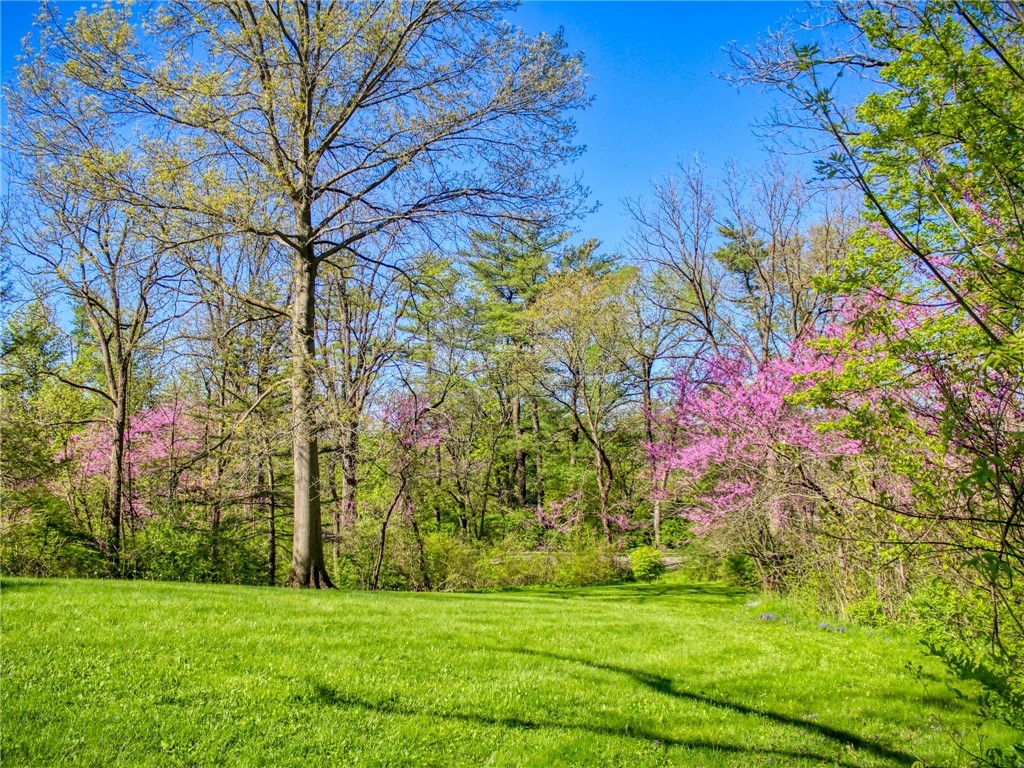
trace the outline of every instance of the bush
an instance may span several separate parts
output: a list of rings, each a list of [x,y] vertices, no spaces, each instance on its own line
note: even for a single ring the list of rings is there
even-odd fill
[[[480,579],[479,570],[480,554],[479,549],[463,538],[443,532],[431,532],[424,537],[424,547],[432,588],[441,591],[456,591],[474,588]]]
[[[862,625],[883,626],[888,623],[884,604],[875,592],[870,592],[847,605],[844,613],[849,620]]]
[[[954,695],[974,711],[979,725],[999,723],[1011,729],[1016,737],[1016,744],[1009,750],[983,749],[980,754],[969,754],[976,765],[1000,768],[1018,768],[1024,764],[1024,630],[1012,620],[1002,622],[997,641],[993,635],[993,627],[998,626],[998,618],[988,597],[982,575],[965,570],[959,583],[937,578],[917,589],[904,605],[904,616],[922,638],[930,654],[941,660],[955,679],[948,685]],[[1010,581],[1003,586],[1007,606],[1024,606],[1024,583]]]
[[[511,536],[490,545],[485,545],[440,532],[433,532],[425,537],[424,544],[432,588],[438,590],[459,590],[551,585],[556,586],[581,586],[610,583],[622,579],[626,574],[617,562],[614,550],[597,537],[582,535],[564,540],[560,548],[530,549],[521,537]]]
[[[632,550],[629,554],[629,560],[633,578],[650,583],[659,579],[666,569],[661,550],[653,547],[647,546]]]
[[[582,535],[574,540],[572,548],[566,552],[559,553],[552,583],[558,586],[584,586],[614,582],[626,576],[625,570],[617,564],[614,550],[599,538]]]
[[[81,578],[107,575],[111,568],[110,562],[99,547],[97,541],[83,529],[73,525],[63,511],[62,502],[52,497],[45,497],[36,508],[25,508],[17,513],[10,511],[0,526],[0,571],[5,575],[37,577],[62,577]]]
[[[719,577],[730,585],[748,588],[758,587],[760,583],[756,567],[752,558],[746,555],[726,555],[719,563]]]

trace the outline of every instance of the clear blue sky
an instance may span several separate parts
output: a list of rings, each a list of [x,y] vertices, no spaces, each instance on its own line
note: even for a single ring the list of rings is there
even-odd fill
[[[728,68],[722,48],[731,41],[752,44],[760,33],[801,7],[801,2],[525,2],[511,19],[530,33],[563,29],[570,48],[584,52],[594,106],[577,116],[580,142],[589,148],[572,170],[580,172],[601,208],[581,225],[581,235],[599,237],[610,251],[617,246],[628,226],[620,201],[644,193],[653,180],[670,172],[678,160],[689,162],[699,153],[712,172],[719,172],[728,160],[756,164],[765,158],[751,129],[751,122],[766,115],[770,104],[754,90],[736,91],[714,75]],[[0,0],[0,55],[4,82],[9,82],[21,45],[38,5],[34,0]],[[86,3],[62,3],[66,15]]]

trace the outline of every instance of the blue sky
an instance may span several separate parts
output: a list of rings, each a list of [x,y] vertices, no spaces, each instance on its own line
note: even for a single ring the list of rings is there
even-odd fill
[[[594,105],[577,116],[580,141],[588,150],[571,170],[581,173],[600,209],[580,225],[581,236],[601,238],[607,250],[615,249],[629,226],[619,201],[645,193],[654,179],[671,172],[677,161],[690,162],[698,153],[712,172],[720,172],[727,161],[756,165],[766,159],[750,124],[766,115],[771,103],[752,89],[736,90],[714,75],[729,68],[723,48],[731,41],[752,45],[759,34],[802,7],[801,2],[733,2],[527,2],[510,18],[530,33],[563,29],[570,48],[584,52]],[[0,0],[0,56],[4,81],[9,83],[23,39],[39,4],[33,0]],[[85,4],[74,2],[62,4],[66,14]]]
[[[729,69],[723,47],[732,41],[752,45],[760,34],[804,4],[779,2],[542,2],[523,4],[515,20],[531,33],[563,27],[568,45],[583,52],[595,101],[592,107],[578,115],[579,139],[589,150],[577,164],[601,208],[582,225],[582,234],[601,238],[608,249],[613,249],[629,227],[620,200],[645,193],[653,180],[671,172],[678,161],[689,163],[699,154],[712,173],[720,172],[727,161],[760,165],[766,158],[750,124],[766,116],[771,102],[753,89],[735,89],[715,75]]]

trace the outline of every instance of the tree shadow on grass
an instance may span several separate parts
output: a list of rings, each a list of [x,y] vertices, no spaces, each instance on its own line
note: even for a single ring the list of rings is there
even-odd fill
[[[440,711],[429,707],[400,702],[396,696],[384,701],[370,701],[315,682],[308,694],[297,697],[303,704],[358,709],[379,714],[406,717],[424,717],[436,720],[455,721],[504,728],[515,731],[525,731],[547,729],[587,733],[599,736],[627,738],[665,746],[726,753],[771,755],[789,759],[804,759],[847,768],[856,768],[856,764],[844,761],[833,756],[807,751],[761,748],[702,740],[683,740],[671,738],[646,729],[631,726],[619,727],[597,723],[579,723],[521,717],[498,717],[480,713]]]
[[[534,599],[640,602],[678,598],[685,598],[689,602],[728,604],[750,594],[747,589],[715,583],[675,584],[652,583],[648,584],[623,584],[611,586],[571,587],[531,587],[500,590],[462,593],[477,599],[505,600]]]
[[[701,704],[731,711],[740,714],[761,717],[780,724],[796,727],[825,738],[869,752],[874,755],[904,765],[912,765],[917,759],[904,752],[890,748],[851,732],[831,727],[822,723],[710,697],[702,693],[694,693],[679,688],[670,678],[626,667],[600,663],[580,658],[524,648],[509,648],[509,652],[533,656],[585,666],[594,669],[627,676],[643,686],[664,695],[683,700],[693,701]]]
[[[21,591],[39,587],[52,586],[50,581],[33,579],[22,577],[2,577],[0,580],[0,594],[17,591]]]
[[[642,602],[677,597],[685,597],[687,601],[700,602],[730,603],[750,594],[748,590],[738,587],[715,583],[673,584],[663,584],[655,582],[650,584],[635,584],[618,590],[605,596],[606,599]]]

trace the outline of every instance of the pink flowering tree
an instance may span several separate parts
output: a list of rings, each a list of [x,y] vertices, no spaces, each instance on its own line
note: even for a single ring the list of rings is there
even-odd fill
[[[649,446],[657,467],[670,479],[665,491],[698,535],[713,536],[752,557],[765,588],[799,564],[789,562],[800,547],[812,548],[818,571],[823,570],[823,547],[835,546],[835,566],[845,572],[858,557],[864,562],[896,563],[900,593],[908,588],[900,552],[917,537],[935,534],[936,509],[949,522],[968,519],[970,506],[964,483],[976,469],[991,471],[984,457],[998,454],[997,424],[1018,420],[1020,389],[1000,373],[984,374],[958,351],[965,343],[962,325],[946,304],[917,292],[893,296],[870,290],[860,298],[839,303],[833,323],[814,336],[790,345],[789,357],[755,367],[739,356],[709,358],[687,375],[677,375],[672,405],[660,416],[665,437]],[[1013,473],[1021,464],[1016,453],[997,469]],[[951,546],[953,533],[946,530],[941,537]]]
[[[447,418],[431,405],[425,402],[415,394],[396,395],[389,399],[385,406],[382,419],[384,425],[397,444],[409,451],[427,449],[440,444],[448,427]]]
[[[841,428],[859,440],[867,456],[890,469],[892,490],[858,496],[864,514],[887,522],[890,548],[879,560],[909,564],[942,589],[942,598],[927,606],[942,630],[929,641],[955,674],[983,683],[983,692],[972,700],[984,717],[999,719],[1024,733],[1024,617],[1024,359],[1021,350],[1024,288],[1020,225],[1011,226],[1000,209],[1006,198],[983,196],[965,186],[947,191],[950,213],[957,218],[956,228],[931,226],[928,239],[914,238],[881,219],[864,232],[860,247],[849,259],[845,288],[855,297],[848,302],[846,333],[828,341],[832,352],[846,357],[842,373],[807,392],[807,405],[845,410]],[[1006,763],[992,751],[984,764],[1011,765],[1014,755]]]
[[[380,418],[385,446],[389,453],[385,465],[394,485],[394,493],[381,519],[379,545],[370,583],[371,589],[378,589],[385,553],[388,528],[394,512],[400,508],[402,517],[411,528],[419,550],[421,574],[424,584],[429,590],[430,585],[423,542],[412,499],[412,486],[417,476],[416,468],[426,453],[442,444],[450,428],[448,417],[433,404],[425,400],[415,392],[394,394],[386,400]]]
[[[858,454],[859,442],[823,427],[833,413],[805,408],[791,402],[814,380],[835,371],[836,361],[800,343],[792,345],[789,359],[771,360],[757,368],[741,355],[708,357],[688,372],[676,375],[672,403],[660,416],[662,438],[648,446],[656,469],[668,479],[665,491],[698,536],[720,533],[753,559],[763,586],[771,589],[779,582],[786,557],[785,537],[800,533],[824,500],[815,469]]]
[[[543,506],[539,506],[534,512],[534,519],[542,530],[565,534],[574,530],[581,522],[583,515],[583,511],[581,507],[582,493],[578,492],[562,499],[548,499]]]
[[[975,701],[986,717],[997,717],[1024,734],[1024,474],[1024,183],[1024,152],[1019,115],[1024,93],[1021,16],[1019,5],[927,2],[864,4],[843,15],[844,33],[839,51],[816,45],[777,45],[787,62],[757,54],[737,56],[749,77],[778,86],[810,122],[831,138],[831,153],[818,170],[856,185],[863,194],[869,226],[847,259],[835,289],[858,303],[846,348],[855,354],[841,376],[820,386],[810,402],[841,407],[867,388],[875,397],[850,411],[844,428],[862,437],[866,452],[896,468],[910,492],[894,502],[879,497],[871,510],[904,526],[907,534],[896,537],[905,548],[919,549],[942,566],[936,578],[951,589],[944,606],[950,626],[964,628],[958,644],[947,635],[937,641],[954,672],[982,683],[985,693]],[[1024,746],[1020,740],[1013,751],[970,756],[981,765],[1017,765]],[[841,103],[838,84],[854,82],[868,71],[869,94],[856,93],[859,104]]]
[[[176,401],[163,403],[143,410],[129,418],[125,436],[125,448],[122,462],[123,474],[121,507],[126,511],[126,521],[130,526],[139,524],[158,515],[162,506],[172,503],[183,494],[187,495],[199,489],[200,479],[194,472],[180,470],[182,464],[202,450],[203,431],[198,421],[188,413],[187,403]],[[84,485],[104,488],[110,476],[114,449],[105,424],[95,422],[85,430],[71,436],[64,451],[58,457],[58,461],[73,468],[72,478]],[[102,538],[97,538],[97,544],[103,546]]]

